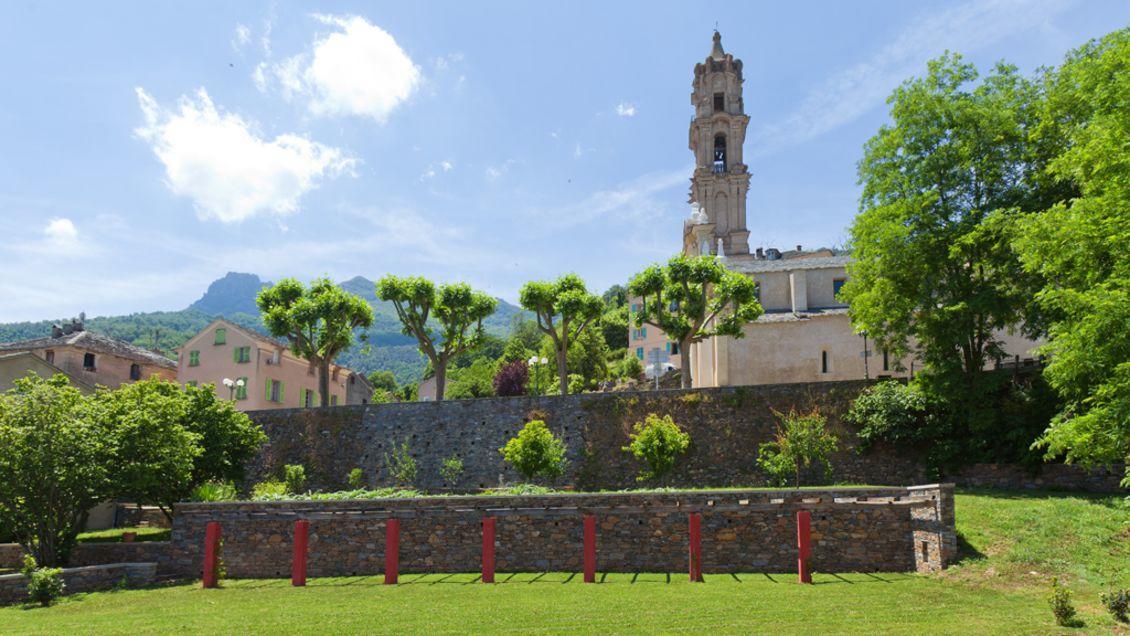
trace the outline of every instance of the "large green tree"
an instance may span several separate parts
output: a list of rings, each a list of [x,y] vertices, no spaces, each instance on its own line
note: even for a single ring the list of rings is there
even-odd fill
[[[897,359],[914,350],[926,365],[927,377],[938,378],[938,387],[952,395],[975,396],[983,367],[1003,355],[995,333],[1021,323],[1030,300],[1029,276],[1022,271],[1006,236],[1009,219],[1039,206],[1053,194],[1033,179],[1033,169],[1043,161],[1043,149],[1030,138],[1037,119],[1038,88],[1010,66],[999,65],[979,82],[976,69],[956,55],[948,54],[929,63],[927,75],[906,81],[889,98],[891,121],[868,141],[857,171],[863,188],[861,210],[850,228],[851,277],[842,292],[854,325]]]
[[[295,279],[287,278],[260,292],[257,299],[263,322],[271,335],[288,339],[292,351],[318,369],[321,407],[330,404],[330,368],[336,356],[352,344],[354,329],[371,327],[374,312],[366,301],[345,291],[327,278],[315,279],[308,288]]]
[[[482,321],[492,314],[497,306],[497,300],[462,283],[437,285],[422,277],[399,277],[388,274],[377,283],[377,295],[383,300],[392,302],[403,327],[403,332],[417,339],[420,352],[427,357],[435,374],[437,401],[444,398],[448,363],[453,358],[480,345],[486,336]]]
[[[555,281],[532,281],[525,284],[520,291],[520,304],[526,309],[535,313],[538,328],[549,337],[552,343],[557,367],[560,395],[568,394],[568,376],[567,355],[570,344],[591,324],[598,321],[603,307],[601,299],[588,291],[583,280],[575,274],[567,274]]]
[[[689,389],[692,385],[690,345],[718,335],[740,338],[744,336],[744,326],[757,320],[763,310],[756,296],[756,283],[749,277],[726,269],[717,257],[676,255],[664,266],[654,265],[637,274],[629,284],[631,296],[642,298],[641,306],[635,317],[636,326],[652,325],[660,329],[679,344],[682,386]]]
[[[1061,67],[1047,74],[1045,102],[1038,134],[1047,146],[1063,149],[1050,164],[1047,176],[1071,183],[1080,194],[1022,220],[1016,245],[1025,269],[1045,281],[1035,300],[1050,323],[1048,331],[1050,362],[1044,373],[1050,383],[1065,399],[1066,405],[1039,442],[1050,457],[1061,457],[1088,465],[1130,463],[1130,29],[1121,29],[1072,53]],[[1130,467],[1123,484],[1130,487]]]
[[[113,440],[97,419],[92,417],[87,400],[60,374],[46,380],[32,374],[14,382],[14,388],[0,396],[0,524],[10,529],[25,551],[33,555],[41,567],[65,566],[89,510],[110,496]]]

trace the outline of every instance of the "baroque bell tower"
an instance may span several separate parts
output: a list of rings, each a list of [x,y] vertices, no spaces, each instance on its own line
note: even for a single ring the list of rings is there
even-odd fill
[[[695,169],[691,182],[690,201],[695,212],[684,226],[684,254],[717,254],[720,247],[726,256],[749,255],[749,248],[746,221],[746,199],[750,178],[748,168],[743,162],[743,145],[749,118],[744,112],[742,93],[742,62],[723,50],[720,33],[714,31],[712,51],[705,61],[695,65],[691,100],[696,112],[689,129],[689,147],[695,155]]]

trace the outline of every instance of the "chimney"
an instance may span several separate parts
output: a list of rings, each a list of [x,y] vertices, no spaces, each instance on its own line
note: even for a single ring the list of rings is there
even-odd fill
[[[63,330],[61,326],[54,323],[51,328],[51,338],[60,338],[63,334]]]
[[[798,244],[796,247],[796,251],[800,252],[804,250],[802,250],[802,245]]]
[[[757,247],[756,250],[756,257],[759,259],[765,258],[764,257],[763,247]]]

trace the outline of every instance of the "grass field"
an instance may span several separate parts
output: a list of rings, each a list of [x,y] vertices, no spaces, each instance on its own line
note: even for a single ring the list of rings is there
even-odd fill
[[[151,589],[78,595],[47,609],[4,608],[0,613],[4,633],[81,633],[120,634],[187,632],[240,633],[507,632],[515,633],[712,631],[726,633],[841,633],[970,634],[1064,633],[1054,625],[1045,597],[1049,579],[1057,575],[1070,586],[1085,624],[1081,632],[1130,634],[1130,630],[1116,625],[1099,605],[1098,594],[1109,586],[1130,587],[1130,506],[1124,498],[966,491],[958,494],[956,511],[963,555],[960,563],[938,576],[816,573],[814,586],[796,585],[794,575],[706,575],[704,584],[687,583],[685,574],[608,574],[599,585],[584,585],[578,576],[565,573],[498,575],[498,585],[476,584],[476,575],[403,575],[399,586],[382,586],[380,577],[311,580],[307,589],[294,589],[284,580],[228,581],[220,590],[201,590],[197,581]]]

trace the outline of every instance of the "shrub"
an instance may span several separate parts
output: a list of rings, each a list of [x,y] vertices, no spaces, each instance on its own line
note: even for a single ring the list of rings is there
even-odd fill
[[[681,429],[668,414],[662,417],[652,413],[647,415],[644,422],[636,422],[629,436],[632,442],[621,450],[632,453],[636,458],[645,462],[648,467],[637,476],[637,481],[644,481],[648,479],[660,479],[669,473],[674,466],[678,456],[686,451],[690,443],[690,436]]]
[[[441,476],[450,486],[457,482],[464,472],[464,465],[462,460],[458,456],[454,455],[443,461],[440,471]]]
[[[399,445],[393,444],[391,454],[385,454],[385,463],[391,477],[401,486],[409,486],[415,481],[417,473],[417,466],[415,458],[411,454],[409,444],[406,439]]]
[[[639,358],[632,352],[628,352],[620,364],[620,375],[625,378],[634,379],[639,378],[643,373],[643,365]]]
[[[254,485],[252,489],[252,500],[264,500],[285,498],[287,494],[287,488],[285,483],[275,480],[268,480]]]
[[[28,594],[30,601],[45,607],[50,605],[64,594],[65,584],[62,577],[62,570],[58,568],[38,568],[31,573],[28,588]]]
[[[815,462],[823,463],[826,477],[832,472],[827,456],[837,449],[837,438],[826,429],[826,419],[816,411],[803,415],[791,411],[787,414],[776,413],[782,422],[778,425],[775,436],[776,441],[760,444],[757,463],[767,474],[774,485],[786,485],[790,476],[794,478],[794,486],[799,487],[801,467],[810,467]]]
[[[190,496],[190,501],[207,502],[233,501],[238,499],[238,494],[234,485],[230,483],[210,482],[206,482],[195,487]]]
[[[587,387],[585,378],[579,374],[568,374],[568,394],[579,394],[584,392]]]
[[[22,559],[22,564],[19,572],[25,576],[30,577],[33,572],[39,568],[36,559],[30,554],[25,554]]]
[[[1122,623],[1130,622],[1128,618],[1128,610],[1130,610],[1130,590],[1124,589],[1120,589],[1101,594],[1101,601],[1115,620]]]
[[[891,380],[878,383],[859,394],[845,415],[843,419],[860,427],[858,435],[861,441],[860,448],[865,450],[880,442],[900,446],[905,446],[920,443],[930,435],[927,424],[928,402],[926,396],[916,384],[905,385],[897,381]]]
[[[525,395],[529,374],[528,366],[525,360],[515,360],[502,366],[493,378],[493,386],[495,394],[499,396],[520,396]]]
[[[354,468],[348,473],[347,480],[348,484],[353,490],[361,489],[364,485],[364,475],[361,468]]]
[[[284,465],[284,481],[287,494],[298,494],[306,490],[306,473],[303,465]]]
[[[533,479],[540,476],[549,479],[555,478],[564,473],[567,462],[564,443],[551,432],[543,420],[530,420],[516,436],[512,438],[499,450],[506,462],[527,479]]]
[[[1058,626],[1073,627],[1079,624],[1076,618],[1076,610],[1071,600],[1071,591],[1064,586],[1060,585],[1058,579],[1053,578],[1051,592],[1049,596],[1049,603]]]

